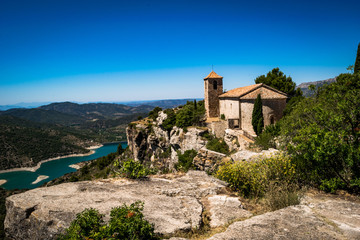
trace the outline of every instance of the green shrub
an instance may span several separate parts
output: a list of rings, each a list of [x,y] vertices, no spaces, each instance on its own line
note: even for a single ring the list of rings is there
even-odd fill
[[[296,184],[282,183],[281,184],[274,182],[276,183],[270,183],[270,184],[266,192],[264,197],[266,206],[272,211],[273,211],[284,208],[288,206],[297,205],[299,204],[302,196],[301,192]]]
[[[155,107],[154,109],[150,111],[148,116],[150,116],[148,117],[155,121],[158,116],[158,114],[161,110],[162,112],[162,108],[158,107]]]
[[[168,148],[158,156],[160,157],[158,158],[162,159],[169,158],[171,155],[171,147]]]
[[[319,186],[320,190],[322,190],[326,192],[335,193],[337,189],[343,189],[345,187],[345,183],[338,178],[333,178],[329,179],[324,179],[321,181],[321,185]]]
[[[352,184],[353,180],[360,178],[360,78],[360,74],[341,74],[337,77],[336,82],[324,86],[319,89],[314,97],[306,98],[297,104],[288,116],[281,121],[281,128],[282,138],[286,140],[283,147],[291,154],[302,182],[316,186],[327,191],[334,192],[336,188],[349,190],[354,192],[360,189]]]
[[[183,128],[191,126],[196,126],[200,124],[200,119],[204,116],[205,112],[204,102],[202,101],[196,103],[188,101],[187,104],[182,107],[176,114],[176,120],[175,125],[178,127]]]
[[[252,115],[252,124],[254,131],[257,135],[260,135],[262,132],[264,125],[264,120],[262,108],[262,103],[261,96],[259,93],[255,101],[253,110]]]
[[[223,114],[222,113],[220,118],[223,120],[225,120],[225,115]]]
[[[143,203],[138,201],[128,206],[124,204],[122,207],[113,208],[110,213],[110,220],[107,225],[103,224],[103,216],[95,209],[85,209],[82,213],[78,214],[75,220],[71,223],[70,227],[66,230],[66,234],[59,237],[60,240],[65,240],[69,239],[73,240],[92,239],[96,240],[105,239],[144,240],[154,240],[159,239],[155,234],[153,225],[146,221],[142,213],[143,209]]]
[[[255,140],[255,145],[256,145],[261,148],[261,149],[266,150],[270,148],[275,148],[276,146],[274,141],[273,140],[273,136],[269,133],[263,132],[263,133],[256,137]]]
[[[178,162],[175,166],[175,168],[176,170],[186,172],[191,169],[194,169],[195,167],[193,163],[193,160],[197,153],[195,150],[187,150],[183,153],[185,154],[180,154],[182,153],[178,152]]]
[[[150,170],[139,162],[137,162],[131,159],[127,160],[128,161],[123,162],[122,167],[120,170],[120,172],[124,177],[132,179],[144,178],[145,177],[150,173]]]
[[[174,110],[172,109],[167,109],[163,112],[166,114],[167,114],[167,118],[163,121],[162,126],[166,131],[170,132],[172,129],[174,125],[175,127],[176,121],[176,115]]]
[[[70,227],[66,231],[65,235],[59,237],[60,240],[66,240],[68,239],[73,240],[92,239],[102,239],[104,236],[104,229],[102,226],[103,222],[102,218],[104,217],[96,209],[90,208],[91,209],[86,209],[82,212],[77,215],[75,220],[71,222]]]
[[[227,144],[221,139],[217,138],[214,138],[209,141],[208,142],[206,146],[207,149],[218,152],[225,154],[228,154],[229,152],[229,148]]]
[[[233,163],[229,162],[220,167],[216,174],[218,178],[227,182],[232,189],[240,192],[244,197],[263,197],[266,191],[268,190],[270,182],[275,182],[285,184],[289,184],[293,182],[295,178],[295,166],[291,162],[290,156],[280,154],[264,159],[260,159],[248,162],[246,161],[240,161]]]

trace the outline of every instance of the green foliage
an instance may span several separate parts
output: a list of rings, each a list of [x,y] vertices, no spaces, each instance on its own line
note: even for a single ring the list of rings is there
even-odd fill
[[[303,181],[327,188],[332,192],[336,188],[342,188],[353,189],[352,180],[360,177],[360,74],[341,74],[334,83],[325,86],[320,89],[315,97],[305,99],[296,105],[291,114],[287,116],[281,124],[281,131],[285,139],[285,147],[292,156]],[[336,179],[344,184],[337,184],[334,179]]]
[[[275,68],[271,70],[273,71],[268,72],[266,76],[262,75],[256,78],[255,81],[256,84],[263,83],[267,85],[283,92],[287,94],[291,99],[293,96],[297,96],[301,93],[302,95],[301,90],[295,91],[296,84],[293,82],[291,77],[287,77],[284,73],[279,70],[279,68]]]
[[[59,240],[65,240],[69,239],[73,240],[92,239],[96,240],[105,239],[143,240],[152,240],[159,239],[155,234],[153,225],[146,221],[142,213],[143,209],[143,202],[138,201],[128,206],[125,204],[121,207],[113,208],[110,213],[110,221],[106,226],[103,222],[103,215],[99,213],[96,209],[86,209],[77,215],[76,219],[71,223],[70,227],[66,230],[66,234],[59,237]]]
[[[90,139],[76,131],[71,131],[67,128],[59,128],[55,126],[50,126],[43,124],[33,123],[29,121],[20,119],[10,116],[0,116],[0,169],[5,169],[19,167],[21,166],[24,160],[29,161],[31,160],[35,163],[45,159],[56,157],[60,155],[64,155],[76,153],[85,153],[89,151],[79,144]]]
[[[225,115],[223,114],[221,114],[220,118],[223,120],[225,120]]]
[[[269,125],[265,127],[264,131],[258,136],[255,139],[255,144],[259,147],[264,150],[271,148],[276,148],[275,140],[275,136],[276,137],[280,135],[280,125],[278,121],[276,124]]]
[[[262,108],[262,103],[261,96],[259,93],[255,101],[253,110],[252,115],[252,125],[254,130],[257,135],[260,135],[263,129],[264,125],[264,120]]]
[[[66,234],[64,236],[60,236],[59,239],[64,239],[62,240],[70,239],[79,240],[88,238],[95,239],[100,239],[103,237],[102,230],[103,232],[102,226],[103,222],[102,218],[104,217],[95,209],[91,208],[90,209],[86,209],[82,212],[78,214],[77,215],[75,220],[71,223],[69,228],[66,230]]]
[[[301,102],[305,97],[301,94],[302,95],[297,95],[291,98],[287,103],[285,108],[283,112],[283,116],[285,116],[289,115],[299,102]],[[298,90],[302,91],[299,89],[298,89]],[[312,86],[314,86],[313,84]]]
[[[178,152],[178,162],[175,166],[176,170],[186,172],[191,169],[193,169],[195,168],[193,162],[194,157],[198,154],[197,153],[195,150],[187,150],[183,153],[185,154],[180,154],[182,153]]]
[[[150,111],[148,116],[155,121],[158,116],[158,114],[161,110],[162,112],[162,108],[158,107],[156,107],[151,111]]]
[[[176,121],[175,125],[178,127],[183,128],[190,126],[196,126],[200,124],[200,119],[204,116],[205,112],[204,102],[202,101],[196,103],[196,109],[194,102],[192,102],[188,101],[187,104],[182,107],[176,114]]]
[[[145,177],[150,173],[150,170],[144,166],[144,165],[139,162],[134,161],[133,159],[126,160],[128,161],[123,162],[122,166],[120,170],[121,173],[124,177],[132,179],[144,178]]]
[[[175,127],[176,119],[176,115],[174,110],[172,109],[167,109],[163,112],[166,114],[167,114],[167,118],[163,121],[162,127],[167,131],[170,132],[172,129],[174,125]]]
[[[226,181],[233,190],[238,191],[245,197],[262,197],[268,190],[270,186],[270,183],[289,184],[295,179],[295,166],[291,162],[290,156],[285,155],[277,155],[270,158],[247,162],[248,161],[240,161],[233,163],[229,162],[220,167],[216,174],[219,179]]]
[[[360,42],[358,46],[357,54],[354,67],[354,73],[356,73],[360,74]]]
[[[228,154],[229,152],[229,148],[228,146],[223,139],[218,138],[214,137],[210,137],[211,140],[209,140],[206,146],[207,149],[218,152],[225,154]]]
[[[321,185],[318,187],[322,190],[326,192],[335,193],[337,189],[344,189],[345,185],[343,181],[341,179],[337,178],[333,178],[329,179],[325,179],[321,180]]]

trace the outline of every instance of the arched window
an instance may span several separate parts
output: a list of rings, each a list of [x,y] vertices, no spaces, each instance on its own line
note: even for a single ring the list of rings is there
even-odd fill
[[[217,88],[217,81],[214,81],[213,85],[213,89],[216,90]]]

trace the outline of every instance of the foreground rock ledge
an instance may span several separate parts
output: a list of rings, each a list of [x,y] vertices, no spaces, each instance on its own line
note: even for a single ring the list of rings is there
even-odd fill
[[[201,200],[220,194],[224,197],[226,183],[209,176],[205,172],[191,171],[184,176],[171,179],[153,177],[146,181],[131,181],[123,179],[111,179],[70,183],[66,183],[50,187],[39,188],[8,197],[6,201],[7,214],[5,221],[5,230],[8,236],[15,239],[52,239],[70,225],[76,214],[87,208],[95,208],[105,215],[105,220],[109,220],[109,213],[113,207],[120,206],[125,203],[130,204],[139,200],[145,202],[144,215],[147,220],[155,225],[155,232],[166,235],[181,231],[187,231],[193,228],[199,228],[202,222],[202,214],[204,210]],[[230,211],[225,218],[215,219],[217,225],[222,223],[226,224],[228,220],[244,217],[238,212],[240,211]],[[240,212],[248,216],[252,214],[244,210]],[[239,202],[237,208],[243,208]]]

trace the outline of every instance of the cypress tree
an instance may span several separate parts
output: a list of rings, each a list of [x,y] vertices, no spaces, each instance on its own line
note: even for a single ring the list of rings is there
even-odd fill
[[[252,125],[254,130],[257,135],[261,134],[262,130],[264,126],[264,121],[262,109],[262,103],[261,96],[259,93],[255,101],[253,110],[252,115]]]
[[[360,73],[360,44],[359,42],[357,53],[357,55],[354,67],[354,73]]]

